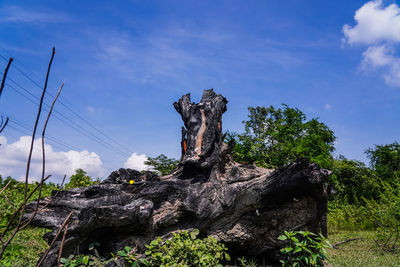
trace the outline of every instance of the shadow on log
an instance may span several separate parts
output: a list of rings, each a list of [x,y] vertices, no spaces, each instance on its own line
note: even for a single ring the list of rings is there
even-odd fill
[[[212,235],[226,244],[233,258],[243,256],[265,259],[272,262],[276,261],[282,244],[276,238],[286,230],[308,230],[326,235],[327,196],[325,190],[325,183],[330,173],[305,159],[299,160],[279,170],[269,170],[250,165],[243,165],[233,162],[231,153],[235,143],[223,144],[222,125],[222,115],[226,110],[227,101],[223,96],[215,94],[212,89],[205,91],[199,104],[191,103],[189,94],[183,96],[173,107],[181,114],[185,127],[182,132],[182,158],[177,168],[170,176],[158,177],[150,172],[142,173],[128,169],[121,169],[112,173],[102,184],[60,192],[52,201],[47,208],[38,214],[32,222],[34,226],[49,228],[53,230],[43,237],[48,241],[52,240],[56,230],[72,210],[73,212],[63,248],[63,256],[86,252],[90,243],[98,241],[101,245],[101,253],[115,252],[127,245],[136,246],[139,251],[143,251],[144,245],[159,236],[169,237],[173,231],[182,230],[199,229],[202,236]],[[43,266],[55,266],[61,241],[60,237],[46,259]],[[128,184],[131,179],[135,180],[135,184]],[[45,198],[41,203],[46,203]]]

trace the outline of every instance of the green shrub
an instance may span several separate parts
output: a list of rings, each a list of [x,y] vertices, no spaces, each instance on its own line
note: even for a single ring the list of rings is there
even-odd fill
[[[400,181],[395,185],[390,185],[389,182],[385,182],[381,181],[382,190],[380,194],[379,201],[375,200],[366,200],[366,207],[369,212],[371,218],[377,227],[375,239],[376,245],[381,249],[385,251],[394,251],[400,248]]]
[[[0,234],[4,230],[15,211],[24,201],[24,197],[25,183],[16,180],[8,176],[5,180],[0,179],[0,191],[4,188],[9,181],[11,181],[7,188],[0,197]],[[53,183],[44,183],[42,187],[41,197],[45,197],[50,195],[52,191],[58,189],[58,186]],[[28,195],[38,183],[28,184]],[[38,198],[39,193],[37,189],[29,201],[30,202]]]
[[[334,162],[332,170],[332,174],[329,179],[329,183],[333,186],[335,193],[329,197],[333,200],[338,200],[341,202],[345,202],[349,204],[360,205],[364,205],[363,198],[372,199],[377,199],[379,190],[379,187],[377,183],[378,178],[375,172],[369,168],[362,162],[354,160],[347,160],[344,156],[340,156]]]
[[[98,250],[97,252],[96,246],[100,246],[100,244],[96,242],[89,244],[89,248],[90,254],[86,255],[81,254],[79,255],[71,255],[67,258],[61,258],[60,261],[63,267],[67,267],[86,266],[103,266],[112,261],[114,259],[107,259],[99,255]]]
[[[146,246],[147,249],[145,253],[146,257],[146,262],[144,263],[148,266],[223,266],[219,263],[224,260],[230,261],[230,256],[226,253],[227,249],[224,245],[220,243],[214,238],[209,236],[209,237],[202,239],[197,239],[197,235],[199,234],[199,230],[195,229],[189,233],[188,231],[182,231],[175,233],[171,240],[163,240],[159,237]]]
[[[323,266],[326,259],[327,261],[327,256],[325,248],[331,247],[330,243],[321,235],[317,235],[308,231],[285,231],[284,234],[278,237],[279,240],[286,241],[287,239],[288,245],[280,250],[284,258],[281,260],[282,266]]]
[[[65,185],[65,188],[68,189],[83,187],[89,186],[95,184],[99,182],[97,181],[92,181],[92,179],[89,175],[88,177],[87,174],[83,169],[76,169],[75,172],[75,174],[70,177],[70,182]]]
[[[351,230],[349,231],[358,230],[371,230],[375,229],[374,223],[368,211],[365,206],[352,204],[347,204],[346,202],[338,201],[332,201],[328,203],[328,228],[329,232],[336,232],[342,230]]]

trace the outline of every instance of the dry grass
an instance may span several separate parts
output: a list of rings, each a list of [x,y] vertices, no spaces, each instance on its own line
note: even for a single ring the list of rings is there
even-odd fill
[[[377,248],[373,239],[374,237],[374,231],[338,231],[330,234],[328,239],[334,244],[351,238],[362,237],[363,239],[352,241],[339,246],[340,249],[329,249],[328,252],[329,264],[335,267],[340,267],[344,266],[353,267],[359,266],[365,267],[369,266],[384,267],[400,266],[400,251],[393,253],[383,252],[378,248]]]

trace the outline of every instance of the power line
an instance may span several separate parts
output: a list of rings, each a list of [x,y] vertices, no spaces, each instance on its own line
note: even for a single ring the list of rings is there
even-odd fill
[[[82,130],[84,128],[75,122],[70,119],[63,114],[57,111],[58,110],[53,110],[54,112],[53,116],[68,126],[72,128],[81,134],[103,146],[114,152],[119,155],[125,158],[130,156],[130,153],[129,155],[105,141],[99,137],[93,134],[89,135],[88,131]],[[34,104],[38,106],[38,103],[33,100],[29,97],[7,82],[7,86]],[[39,98],[31,93],[22,86],[17,83],[11,79],[8,79],[14,83],[20,88],[36,99],[39,100]],[[45,108],[43,108],[47,113],[49,110]],[[49,107],[49,105],[45,103],[43,104],[48,107]],[[59,117],[61,116],[62,118]]]
[[[54,113],[55,113],[64,118],[64,119],[62,119],[56,115],[54,114],[53,116],[82,134],[89,138],[93,140],[93,138],[97,139],[98,144],[100,142],[104,143],[108,148],[121,155],[123,154],[124,157],[130,156],[132,154],[124,154],[127,153],[117,148],[106,141],[102,139],[95,135],[90,136],[85,133],[79,128],[84,128],[75,122],[70,119],[63,114],[58,111],[54,109]],[[39,101],[40,99],[22,86],[16,82],[11,78],[8,78],[12,83],[16,85],[34,98]],[[36,105],[38,105],[38,103],[37,103],[19,91],[19,90],[12,86],[7,82],[7,86],[16,91],[30,101]],[[49,108],[51,107],[46,103],[43,104]],[[48,112],[48,109],[43,108],[44,110]],[[65,119],[70,122],[65,122],[64,120]],[[0,73],[2,73],[1,70]],[[77,126],[72,126],[75,125]]]
[[[5,129],[3,133],[6,133],[7,135],[12,137],[16,139],[19,139],[19,137],[10,133],[9,129],[11,129],[21,134],[30,136],[31,134],[31,132],[26,132],[22,130],[12,126],[13,125],[8,125],[6,129]],[[114,168],[107,164],[104,164],[103,160],[102,163],[102,167],[109,169],[109,170],[113,170]],[[51,146],[57,148],[62,151],[64,150],[61,146],[54,143],[51,143]],[[50,139],[47,135],[46,138],[46,139]],[[73,148],[72,150],[74,150]]]
[[[13,117],[2,112],[0,112],[3,116],[6,116],[10,118],[10,123],[15,124],[19,127],[20,127],[28,131],[28,133],[32,133],[33,128],[32,130],[31,126],[28,125],[21,121],[20,121]],[[79,150],[57,138],[53,137],[49,135],[46,135],[46,139],[47,139],[64,147],[71,150]]]
[[[69,111],[77,117],[83,121],[96,131],[106,138],[108,139],[126,151],[130,154],[132,153],[131,151],[133,150],[129,149],[128,149],[126,144],[124,145],[120,143],[113,138],[104,133],[104,131],[101,131],[90,122],[77,113],[68,106],[64,104],[60,99],[58,102],[59,103]],[[30,77],[16,66],[15,67],[15,64],[11,66],[14,68],[21,74],[39,88],[42,89],[41,85]],[[5,60],[7,60],[4,56],[0,54],[0,57],[4,59]],[[54,98],[54,96],[50,93],[48,93],[50,96]]]
[[[12,129],[15,131],[21,133],[19,134],[27,135],[27,136],[31,135],[31,132],[27,132],[23,130],[19,129],[15,127],[11,124],[7,125],[7,128]],[[57,148],[61,150],[65,150],[62,147],[63,145],[55,143],[52,143],[52,146]],[[7,134],[9,133],[6,130]],[[49,137],[48,139],[50,139]]]

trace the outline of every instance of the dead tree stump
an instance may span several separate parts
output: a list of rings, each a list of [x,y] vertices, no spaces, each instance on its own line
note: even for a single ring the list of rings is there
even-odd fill
[[[182,130],[182,156],[178,167],[171,175],[160,177],[153,174],[121,169],[112,173],[109,178],[98,185],[64,191],[40,202],[41,208],[51,199],[51,203],[34,218],[32,225],[53,229],[43,237],[50,242],[55,235],[59,226],[73,210],[63,250],[63,256],[67,258],[70,253],[86,253],[90,243],[99,241],[103,255],[120,250],[126,245],[136,246],[138,253],[143,253],[146,244],[158,236],[168,237],[177,230],[199,229],[202,236],[212,235],[227,245],[232,258],[244,256],[266,259],[271,262],[276,261],[283,243],[276,238],[286,230],[308,230],[313,232],[326,234],[327,197],[325,184],[330,173],[315,164],[311,164],[306,160],[299,160],[278,170],[263,169],[252,165],[244,165],[234,162],[232,158],[234,143],[224,144],[222,130],[222,115],[226,110],[227,101],[223,96],[215,94],[212,90],[205,90],[201,101],[197,104],[191,102],[189,93],[173,104],[175,108],[181,115],[185,126]],[[45,266],[54,266],[62,240],[57,241],[44,262]],[[34,212],[36,201],[27,207],[27,217]],[[135,184],[130,184],[128,180],[135,180]]]

